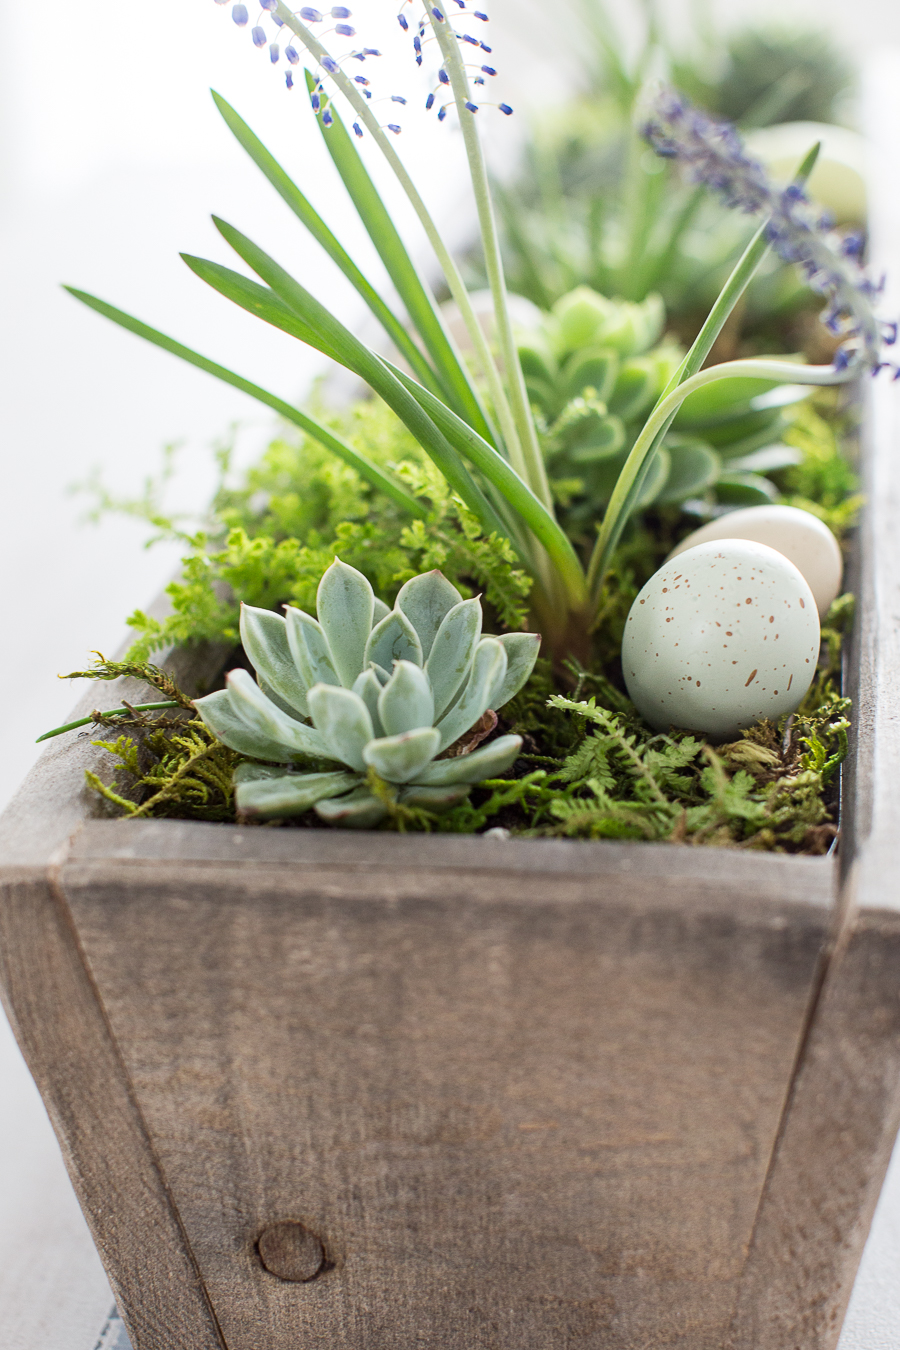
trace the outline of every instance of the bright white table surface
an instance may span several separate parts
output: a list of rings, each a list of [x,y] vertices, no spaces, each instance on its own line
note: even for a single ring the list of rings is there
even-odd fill
[[[139,7],[121,0],[87,12],[65,0],[46,0],[38,27],[35,9],[0,0],[0,406],[4,500],[0,563],[4,586],[0,690],[9,730],[0,771],[0,808],[34,759],[33,735],[64,717],[78,690],[55,680],[55,673],[85,664],[92,645],[110,653],[124,637],[123,619],[131,607],[152,597],[174,569],[177,550],[142,551],[142,530],[119,520],[84,528],[64,488],[99,464],[118,491],[135,491],[167,440],[186,441],[185,465],[174,493],[181,503],[202,501],[212,479],[206,447],[236,419],[243,421],[247,453],[262,446],[269,421],[249,400],[113,329],[61,294],[62,279],[96,291],[287,396],[299,394],[321,367],[317,360],[229,307],[185,273],[175,254],[183,248],[228,260],[206,214],[214,208],[279,254],[350,322],[358,313],[354,296],[302,237],[283,206],[264,190],[213,114],[204,86],[213,82],[255,122],[286,161],[316,184],[316,199],[349,243],[359,239],[333,192],[333,175],[311,138],[286,116],[283,90],[260,63],[248,78],[247,41],[208,0]],[[0,1350],[126,1350],[127,1339],[67,1176],[46,1114],[5,1021],[0,1017]],[[900,1152],[888,1173],[839,1350],[896,1350],[900,1341]],[[544,93],[561,91],[567,79],[564,32],[546,30],[548,6],[495,0],[493,33],[516,57],[503,96],[528,101],[539,79]],[[414,127],[403,143],[440,215],[464,231],[469,212],[460,192],[458,148],[448,136],[439,153]],[[849,42],[860,47],[860,13],[876,21],[881,40],[900,42],[900,5],[866,0],[852,8],[833,6]],[[539,70],[534,53],[550,43],[556,61]],[[821,15],[822,4],[796,0],[799,13]],[[900,89],[900,59],[896,57],[894,87]]]

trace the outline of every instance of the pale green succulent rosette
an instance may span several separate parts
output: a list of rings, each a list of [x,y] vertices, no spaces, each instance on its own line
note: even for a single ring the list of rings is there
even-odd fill
[[[286,607],[284,618],[270,611],[242,605],[241,632],[244,649],[258,679],[241,669],[229,673],[225,689],[195,701],[198,712],[217,738],[252,761],[241,764],[235,774],[237,808],[245,814],[278,819],[314,810],[329,824],[367,828],[385,819],[390,808],[366,783],[371,771],[393,790],[397,804],[437,811],[461,801],[476,783],[508,770],[520,750],[521,737],[505,735],[470,753],[439,758],[489,711],[499,709],[521,689],[533,670],[540,646],[540,635],[525,633],[483,636],[480,599],[465,600],[438,570],[414,577],[401,588],[393,611],[376,599],[366,577],[337,558],[322,577],[317,593],[317,619],[294,607]],[[292,766],[311,758],[343,766],[323,772],[305,772]]]

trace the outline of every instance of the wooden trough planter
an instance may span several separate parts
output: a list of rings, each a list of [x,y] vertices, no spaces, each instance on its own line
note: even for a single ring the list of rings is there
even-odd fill
[[[883,383],[874,395],[858,594],[861,612],[849,665],[857,734],[845,775],[841,856],[810,859],[657,845],[355,834],[97,818],[82,773],[101,759],[88,730],[52,743],[0,823],[0,957],[6,1007],[47,1106],[136,1350],[781,1350],[832,1350],[900,1119],[900,387]],[[124,680],[87,693],[81,709],[137,696]],[[174,654],[181,679],[209,675],[215,661]]]
[[[862,616],[852,658],[858,734],[845,782],[841,858],[786,857],[674,846],[360,834],[95,818],[82,771],[102,759],[87,730],[52,744],[2,820],[1,968],[9,1014],[56,1128],[76,1188],[137,1350],[562,1350],[566,1347],[815,1350],[834,1346],[900,1117],[900,844],[898,832],[898,532],[891,527],[900,455],[896,391],[885,387],[874,409],[871,506],[862,536]],[[137,696],[124,681],[90,690],[81,708]],[[176,653],[172,663],[188,682],[216,662]]]

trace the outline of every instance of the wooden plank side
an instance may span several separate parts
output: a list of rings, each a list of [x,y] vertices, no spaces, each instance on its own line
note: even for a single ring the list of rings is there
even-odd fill
[[[40,1090],[63,1150],[66,1165],[114,1290],[124,1309],[137,1346],[151,1350],[222,1350],[222,1342],[179,1219],[172,1204],[116,1046],[80,956],[69,915],[47,875],[7,880],[0,888],[0,981],[12,1027]]]
[[[730,1350],[835,1350],[900,1121],[900,914],[860,913],[831,964],[789,1104],[787,1119],[765,1191],[729,1341]]]
[[[734,1350],[833,1350],[838,1340],[851,1291],[900,1122],[900,914],[867,910],[854,915],[830,967],[793,1089],[784,1128],[770,1172],[743,1280],[729,1346]]]
[[[785,902],[767,884],[727,885],[725,857],[699,879],[679,863],[688,850],[638,849],[624,869],[599,845],[593,871],[430,865],[444,841],[371,841],[403,845],[404,865],[379,858],[364,879],[358,867],[366,840],[347,839],[347,858],[302,858],[317,842],[281,832],[272,848],[298,852],[293,863],[167,861],[153,857],[155,831],[134,828],[113,863],[100,857],[108,826],[91,826],[62,876],[84,947],[229,1350],[418,1350],[424,1343],[448,1350],[652,1350],[721,1350],[828,923],[828,865],[792,870],[792,860],[776,860],[785,874],[807,878]],[[284,1283],[262,1268],[254,1245],[267,1224],[296,1220],[320,1238],[331,1269],[308,1283]],[[204,837],[195,826],[180,837],[197,851]],[[490,841],[470,841],[470,855],[490,856]],[[274,832],[251,831],[266,849]],[[732,874],[756,860],[737,857]]]

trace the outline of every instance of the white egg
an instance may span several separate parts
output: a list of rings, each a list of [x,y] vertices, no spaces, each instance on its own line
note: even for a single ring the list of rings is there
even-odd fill
[[[812,590],[820,616],[824,616],[841,590],[843,562],[840,548],[832,532],[824,523],[810,513],[795,507],[773,504],[745,508],[731,512],[706,524],[684,539],[670,555],[670,559],[702,543],[729,538],[752,540],[775,549],[789,559],[801,572]]]
[[[666,562],[645,585],[632,606],[625,627],[622,650],[623,672],[629,695],[643,717],[659,731],[674,726],[705,733],[714,739],[729,739],[764,718],[777,719],[796,710],[812,681],[819,653],[820,631],[814,596],[801,573],[784,555],[765,545],[741,539],[706,542]]]

